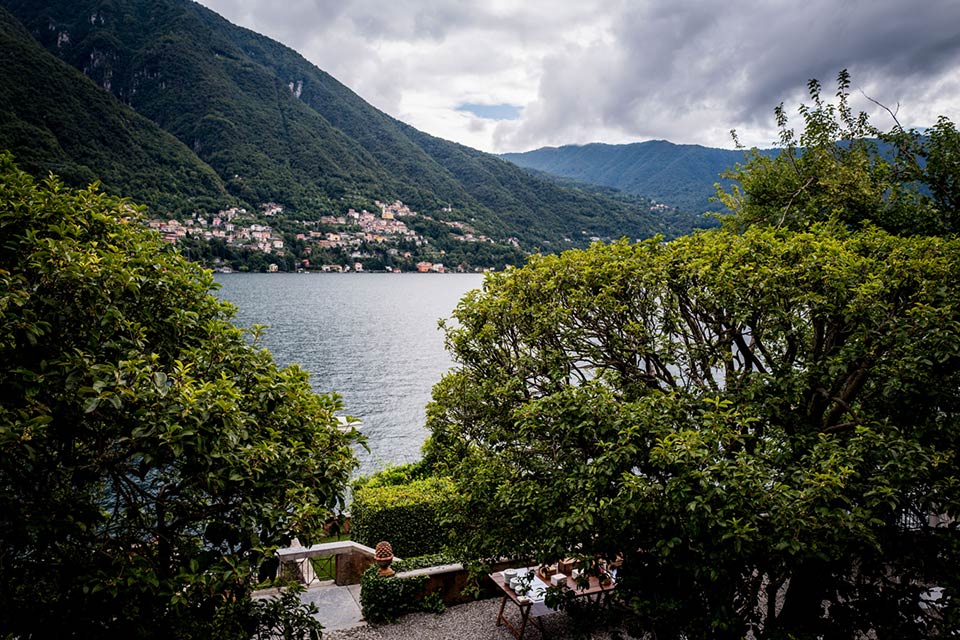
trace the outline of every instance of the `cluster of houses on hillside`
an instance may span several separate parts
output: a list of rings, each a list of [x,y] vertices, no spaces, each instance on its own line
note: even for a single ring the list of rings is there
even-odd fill
[[[261,204],[258,214],[249,213],[245,209],[236,207],[220,211],[214,214],[196,213],[185,221],[152,219],[147,221],[148,226],[158,231],[165,240],[174,244],[191,237],[212,241],[220,240],[229,246],[257,251],[267,254],[294,254],[298,264],[308,267],[317,250],[331,250],[345,258],[342,265],[330,264],[313,266],[325,270],[363,270],[362,258],[370,258],[370,252],[412,260],[427,255],[443,255],[426,248],[431,241],[406,224],[415,218],[450,227],[450,238],[462,242],[496,242],[463,222],[442,220],[415,212],[399,200],[389,203],[376,201],[379,212],[350,209],[343,215],[325,215],[316,220],[286,221],[295,226],[292,233],[287,225],[286,240],[269,219],[283,212],[283,207],[275,203]],[[445,272],[443,263],[418,261],[415,268],[421,272]],[[505,242],[517,246],[517,239],[511,238]],[[450,207],[443,211],[450,214]]]
[[[233,221],[239,216],[246,216],[246,209],[233,207],[210,216],[195,213],[192,218],[183,221],[150,219],[146,222],[148,226],[160,232],[164,240],[176,244],[179,240],[192,236],[200,237],[206,240],[221,239],[229,245],[255,250],[268,254],[284,250],[284,239],[270,226],[256,223],[242,224]],[[264,210],[264,215],[274,215],[283,209],[271,203]]]
[[[296,235],[298,240],[308,241],[320,248],[345,248],[359,245],[365,242],[379,244],[404,240],[418,247],[426,244],[427,240],[408,227],[404,222],[398,219],[399,215],[407,215],[412,214],[406,206],[398,202],[391,206],[378,204],[381,208],[380,216],[365,210],[358,212],[352,208],[343,216],[322,216],[319,221],[321,225],[334,231],[311,231]],[[397,205],[403,210],[410,213],[398,214]]]
[[[439,220],[431,216],[417,213],[401,202],[384,203],[375,201],[381,212],[377,214],[364,210],[358,212],[351,208],[344,216],[322,216],[319,222],[324,226],[337,228],[334,232],[313,231],[299,235],[298,239],[312,239],[320,248],[339,248],[358,245],[362,242],[373,243],[383,243],[398,239],[406,240],[420,247],[429,241],[411,229],[402,219],[419,217],[424,220],[435,222],[457,230],[452,234],[453,239],[464,242],[496,242],[491,238],[482,234],[477,234],[475,230],[464,222]],[[517,241],[514,237],[506,241],[516,246]],[[443,210],[449,213],[450,207]]]

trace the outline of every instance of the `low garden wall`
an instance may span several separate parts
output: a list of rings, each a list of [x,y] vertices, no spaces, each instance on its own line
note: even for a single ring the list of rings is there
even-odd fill
[[[367,546],[351,541],[341,541],[315,545],[308,547],[291,547],[277,550],[277,555],[280,561],[277,577],[296,580],[307,586],[317,582],[310,560],[314,558],[334,556],[336,565],[334,583],[341,586],[360,583],[364,573],[374,562],[374,550]]]

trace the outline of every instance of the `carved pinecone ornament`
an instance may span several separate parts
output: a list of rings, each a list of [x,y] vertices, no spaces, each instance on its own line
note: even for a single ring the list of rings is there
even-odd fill
[[[375,558],[385,558],[392,557],[393,555],[392,545],[386,541],[381,541],[376,545],[375,552]]]

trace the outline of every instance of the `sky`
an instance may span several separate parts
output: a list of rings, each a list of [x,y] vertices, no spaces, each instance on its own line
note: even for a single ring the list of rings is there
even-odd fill
[[[199,0],[230,21],[282,42],[339,80],[377,108],[427,133],[495,153],[591,142],[622,143],[658,140],[732,148],[731,129],[745,146],[772,146],[778,137],[772,110],[782,101],[797,128],[797,108],[806,98],[807,81],[818,78],[827,96],[835,93],[838,72],[849,69],[854,109],[870,112],[875,125],[888,130],[895,121],[867,97],[889,108],[905,128],[930,126],[939,114],[960,121],[960,0],[726,0],[283,0]]]

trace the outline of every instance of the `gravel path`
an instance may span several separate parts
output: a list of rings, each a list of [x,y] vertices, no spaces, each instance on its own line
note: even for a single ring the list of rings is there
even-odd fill
[[[383,625],[370,625],[322,634],[325,640],[458,640],[462,639],[495,640],[515,640],[507,628],[495,625],[501,599],[493,598],[450,607],[442,614],[416,613],[405,616],[395,623]],[[621,631],[595,631],[587,633],[566,614],[557,613],[540,618],[546,630],[546,637],[555,640],[575,639],[580,640],[640,640]],[[541,640],[540,631],[531,620],[524,635],[524,640]],[[514,607],[512,616],[508,605],[507,614],[509,619],[519,626],[519,615]]]

